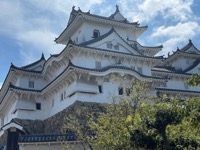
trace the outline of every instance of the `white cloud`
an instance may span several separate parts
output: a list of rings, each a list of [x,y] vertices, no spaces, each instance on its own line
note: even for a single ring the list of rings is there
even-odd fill
[[[173,50],[177,47],[178,43],[184,42],[191,38],[195,37],[196,35],[200,33],[200,27],[198,23],[194,22],[187,22],[185,23],[178,23],[177,25],[173,26],[169,26],[167,27],[163,26],[156,28],[151,36],[152,38],[161,39],[161,38],[165,40],[163,42],[162,40],[164,47],[163,51],[162,53],[166,54],[168,52]]]
[[[152,19],[153,19],[159,15],[166,19],[173,19],[177,21],[186,21],[188,18],[192,17],[192,13],[191,6],[193,4],[193,0],[168,0],[163,1],[157,0],[144,0],[146,1],[138,0],[118,0],[118,4],[123,8],[123,11],[128,18],[132,20],[130,21],[138,21],[142,23],[152,21]]]

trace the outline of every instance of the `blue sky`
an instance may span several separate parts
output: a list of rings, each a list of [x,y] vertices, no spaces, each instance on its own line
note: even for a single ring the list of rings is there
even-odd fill
[[[163,0],[165,1],[157,0],[87,0],[87,6],[85,1],[75,0],[29,0],[31,1],[23,0],[0,0],[0,87],[5,79],[11,63],[17,66],[21,66],[26,65],[40,59],[42,53],[44,53],[47,59],[52,54],[57,54],[63,49],[63,45],[58,45],[54,43],[54,39],[59,36],[66,26],[68,19],[70,13],[73,5],[77,8],[80,7],[82,11],[86,11],[90,10],[91,13],[99,15],[108,16],[115,11],[115,5],[118,4],[121,14],[130,21],[138,21],[142,25],[148,25],[148,30],[137,40],[142,44],[148,46],[155,46],[163,44],[164,48],[159,54],[160,55],[167,54],[168,52],[175,51],[178,46],[180,48],[187,44],[189,39],[191,39],[196,47],[200,49],[200,0]]]

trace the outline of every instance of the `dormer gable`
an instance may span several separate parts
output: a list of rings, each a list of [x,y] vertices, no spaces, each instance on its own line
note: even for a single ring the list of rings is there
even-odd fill
[[[182,51],[190,53],[195,53],[193,54],[197,53],[195,54],[200,54],[200,52],[193,44],[191,39],[189,39],[189,43],[187,45],[180,49],[180,51]]]
[[[45,65],[46,60],[44,56],[44,54],[42,54],[41,58],[39,60],[25,66],[21,67],[21,69],[32,71],[42,71],[43,69],[44,63]]]
[[[111,30],[105,34],[95,38],[91,40],[80,44],[82,46],[92,47],[95,48],[109,50],[121,52],[130,54],[139,55],[143,55],[140,52],[135,49],[130,45],[118,34],[114,28],[111,28]]]
[[[107,18],[118,21],[128,22],[126,18],[124,18],[122,14],[121,14],[119,10],[119,7],[120,6],[116,5],[116,9],[114,13],[109,17]]]

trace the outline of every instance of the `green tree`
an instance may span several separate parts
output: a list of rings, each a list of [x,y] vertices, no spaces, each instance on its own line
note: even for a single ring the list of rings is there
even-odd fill
[[[121,150],[144,149],[185,149],[183,148],[195,149],[200,148],[200,137],[199,133],[200,119],[200,104],[198,98],[181,101],[179,97],[175,98],[167,98],[166,96],[158,97],[152,97],[148,94],[151,87],[151,82],[131,81],[133,82],[126,83],[126,92],[121,96],[112,97],[112,103],[105,105],[102,111],[91,110],[90,112],[83,110],[84,113],[80,111],[80,115],[85,115],[85,117],[81,117],[73,116],[73,118],[69,118],[65,125],[65,129],[69,129],[76,133],[79,140],[81,140],[83,145],[86,144],[90,149]]]

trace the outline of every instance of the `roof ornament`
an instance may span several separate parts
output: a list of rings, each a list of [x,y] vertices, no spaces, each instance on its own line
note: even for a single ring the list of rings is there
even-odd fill
[[[168,52],[168,58],[170,56],[170,52]]]
[[[116,12],[119,12],[119,7],[116,3]]]
[[[75,6],[73,4],[72,9],[73,10],[75,10]]]
[[[80,7],[78,7],[78,11],[81,11]]]
[[[86,13],[90,14],[90,10]]]
[[[45,59],[44,54],[43,52],[41,58],[41,59]]]
[[[177,49],[178,52],[180,50],[178,46]]]
[[[191,38],[190,40],[189,38],[189,44],[193,43],[192,42]]]

